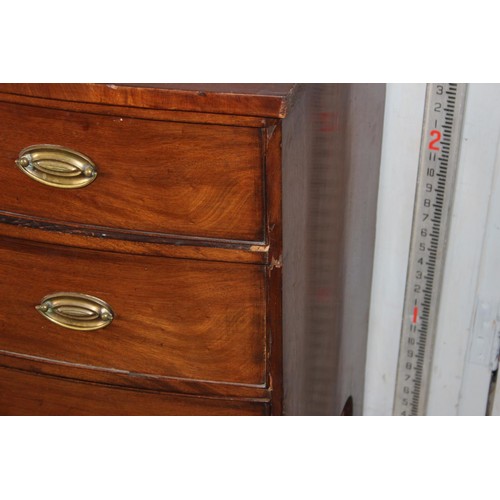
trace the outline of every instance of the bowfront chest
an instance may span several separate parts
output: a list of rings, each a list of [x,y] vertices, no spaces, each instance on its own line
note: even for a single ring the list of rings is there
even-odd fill
[[[361,398],[384,96],[383,86],[266,84],[0,84],[0,415],[224,415],[339,414],[359,410]]]

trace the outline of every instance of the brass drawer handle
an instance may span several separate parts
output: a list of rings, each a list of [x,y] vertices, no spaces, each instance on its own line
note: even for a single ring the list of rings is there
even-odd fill
[[[40,145],[33,145],[22,150],[19,154],[18,158],[15,162],[19,169],[33,179],[41,183],[54,187],[70,189],[75,188],[80,188],[88,185],[94,181],[97,175],[96,167],[90,158],[80,153],[61,146],[42,144]]]
[[[111,308],[107,303],[100,299],[92,296],[79,293],[65,292],[61,292],[45,296],[41,301],[41,304],[35,307],[44,317],[57,324],[66,328],[76,330],[94,330],[106,327],[113,321],[114,314]]]

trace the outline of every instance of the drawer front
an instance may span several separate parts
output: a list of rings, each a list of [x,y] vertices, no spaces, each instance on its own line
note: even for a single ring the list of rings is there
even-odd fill
[[[0,246],[0,350],[93,367],[143,374],[199,380],[260,385],[265,383],[266,361],[264,267],[259,265],[207,262],[202,261],[126,255],[37,244],[4,238]],[[48,294],[80,293],[104,301],[109,307],[112,319],[109,325],[90,331],[73,330],[52,322],[36,308]]]
[[[167,122],[61,111],[21,105],[0,103],[0,210],[39,217],[46,220],[168,234],[252,241],[263,241],[263,171],[259,129],[253,128]],[[25,174],[15,163],[25,148],[44,144],[61,146],[85,156],[95,164],[97,174],[93,181],[76,189],[63,189],[44,184]],[[68,183],[68,175],[59,173],[57,177]]]
[[[0,368],[0,415],[106,415],[110,416],[131,415],[239,415],[266,415],[267,405],[263,403],[182,396],[143,392],[122,389],[30,374],[25,372]]]

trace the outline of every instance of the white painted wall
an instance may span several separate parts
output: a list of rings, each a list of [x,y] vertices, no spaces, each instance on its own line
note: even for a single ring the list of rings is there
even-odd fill
[[[499,154],[500,134],[500,84],[470,84],[468,90],[457,179],[443,279],[428,407],[428,415],[484,415],[491,369],[471,356],[472,334],[478,299],[491,303],[495,314],[500,305],[500,264],[496,249],[500,248],[500,166]],[[413,206],[425,95],[425,84],[388,84],[387,91],[377,221],[377,229],[366,369],[364,415],[391,415],[392,411]]]
[[[363,414],[368,415],[391,415],[392,411],[404,294],[415,190],[425,95],[425,84],[387,84],[386,99],[378,204],[376,240],[370,314],[364,404]]]

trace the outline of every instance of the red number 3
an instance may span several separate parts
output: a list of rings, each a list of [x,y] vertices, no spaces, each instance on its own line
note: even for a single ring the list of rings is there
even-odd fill
[[[440,150],[439,146],[434,145],[441,140],[442,135],[440,131],[435,129],[430,132],[431,137],[434,137],[434,139],[430,141],[429,146],[428,146],[430,150],[438,151]]]

